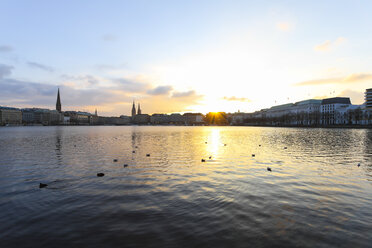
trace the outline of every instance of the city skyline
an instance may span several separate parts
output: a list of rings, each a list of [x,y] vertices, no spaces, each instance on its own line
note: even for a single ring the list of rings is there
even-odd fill
[[[305,3],[268,1],[264,3],[241,1],[210,1],[175,3],[169,1],[145,2],[133,2],[111,1],[107,4],[94,1],[77,3],[69,1],[63,3],[50,3],[42,1],[3,1],[0,26],[3,34],[0,40],[0,105],[19,107],[38,107],[51,108],[55,102],[56,87],[60,87],[64,110],[85,110],[93,113],[96,107],[103,116],[130,114],[133,99],[141,102],[145,113],[202,112],[218,111],[231,112],[251,112],[276,105],[308,99],[317,99],[339,96],[349,96],[354,104],[363,104],[364,90],[371,87],[372,77],[369,45],[372,37],[367,31],[372,22],[369,12],[372,3],[359,1],[334,1]]]

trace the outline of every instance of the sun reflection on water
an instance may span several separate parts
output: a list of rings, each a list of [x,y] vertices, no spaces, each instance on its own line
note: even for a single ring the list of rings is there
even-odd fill
[[[222,144],[221,141],[220,129],[218,128],[215,128],[211,129],[208,145],[207,150],[207,152],[211,155],[209,156],[215,157],[219,154],[219,150]]]

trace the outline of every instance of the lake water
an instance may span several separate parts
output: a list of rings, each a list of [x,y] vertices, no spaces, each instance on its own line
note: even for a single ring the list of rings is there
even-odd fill
[[[319,129],[240,127],[147,127],[135,126],[113,127],[74,127],[0,127],[0,247],[9,247],[273,247],[372,247],[372,129]],[[39,189],[39,183],[47,183],[48,187]],[[99,172],[105,173],[105,177],[96,177]]]

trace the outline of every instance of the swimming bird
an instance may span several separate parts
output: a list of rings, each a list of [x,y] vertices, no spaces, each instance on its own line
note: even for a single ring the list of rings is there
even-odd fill
[[[224,144],[224,146],[227,146],[227,144]]]
[[[287,147],[284,147],[284,149],[287,149]]]
[[[150,154],[146,154],[147,157],[150,157]]]
[[[113,162],[118,162],[118,159],[113,159]]]
[[[267,170],[271,172],[272,171],[270,167],[267,167]]]
[[[206,162],[206,160],[205,159],[201,159],[201,162]]]
[[[124,164],[123,167],[127,167],[128,165],[129,164]]]
[[[104,173],[97,173],[97,177],[103,177],[104,175]]]
[[[204,143],[207,144],[207,142]]]
[[[209,159],[213,158],[211,157],[213,156],[209,156]]]
[[[360,165],[362,164],[358,163],[358,167],[360,167]]]
[[[132,152],[133,153],[135,153],[134,149]]]
[[[259,147],[261,147],[261,144],[259,144]]]
[[[40,183],[39,186],[39,188],[43,188],[48,186],[48,184]]]
[[[252,154],[252,157],[255,157],[255,154]]]
[[[138,148],[138,146],[135,146],[135,148]]]

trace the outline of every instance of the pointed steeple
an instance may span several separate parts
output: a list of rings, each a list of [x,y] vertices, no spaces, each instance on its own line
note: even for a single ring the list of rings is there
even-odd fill
[[[95,109],[95,116],[99,115],[97,113],[97,109]]]
[[[56,105],[56,109],[59,113],[60,112],[62,111],[61,107],[61,103],[60,96],[59,88],[58,87],[57,100]]]
[[[137,114],[140,115],[141,113],[140,104],[138,102],[138,107]]]
[[[132,112],[132,116],[133,118],[136,114],[136,112],[135,103],[133,99]]]

